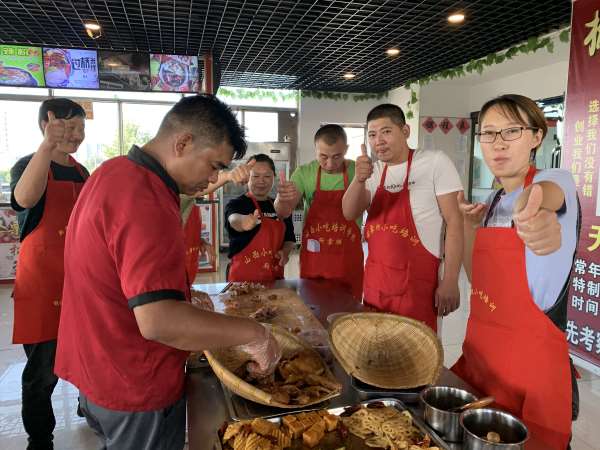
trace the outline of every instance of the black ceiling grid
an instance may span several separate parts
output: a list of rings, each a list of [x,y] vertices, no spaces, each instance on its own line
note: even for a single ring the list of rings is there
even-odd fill
[[[380,92],[400,86],[408,80],[420,78],[506,48],[526,40],[558,29],[570,23],[571,0],[219,0],[0,0],[0,42],[172,54],[202,55],[210,50],[219,56],[223,73],[221,84],[227,86],[323,90],[358,92]],[[98,21],[102,27],[102,37],[94,41],[86,35],[82,21]],[[466,21],[459,26],[447,23],[448,14],[458,10],[466,12]],[[389,47],[398,47],[402,53],[390,59],[384,52]],[[348,81],[341,76],[347,71],[355,73],[356,79]]]

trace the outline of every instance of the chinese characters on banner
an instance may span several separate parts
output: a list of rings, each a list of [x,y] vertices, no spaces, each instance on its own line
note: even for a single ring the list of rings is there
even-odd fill
[[[16,214],[10,207],[0,207],[0,280],[14,280],[15,276],[18,251],[19,251],[19,235]]]
[[[572,172],[581,202],[582,220],[581,234],[574,269],[571,275],[568,310],[567,339],[573,354],[600,368],[600,208],[598,184],[598,150],[600,146],[600,30],[598,18],[600,3],[595,0],[576,0],[573,4],[573,11],[571,31],[571,44],[566,108],[565,143],[562,167]]]

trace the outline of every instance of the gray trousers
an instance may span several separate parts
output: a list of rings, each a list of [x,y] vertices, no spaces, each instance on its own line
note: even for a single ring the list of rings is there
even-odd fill
[[[80,406],[89,426],[99,435],[103,442],[102,450],[182,450],[185,444],[186,402],[184,397],[172,405],[161,410],[142,412],[126,412],[106,409],[93,403],[82,394],[80,394]]]

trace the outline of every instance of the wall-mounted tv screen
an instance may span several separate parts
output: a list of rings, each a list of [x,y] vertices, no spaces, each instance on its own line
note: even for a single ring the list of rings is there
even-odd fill
[[[56,88],[99,89],[97,54],[96,50],[45,48],[43,50],[45,78],[47,87]]]
[[[42,50],[40,47],[5,45],[0,45],[0,85],[7,86],[32,87],[45,87],[43,67]]]
[[[149,55],[141,53],[128,53],[109,51],[98,51],[99,63],[100,89],[117,90],[142,91],[150,89],[150,68]]]
[[[192,56],[166,55],[158,54],[150,54],[150,69],[152,90],[156,91],[177,92],[197,92],[199,89],[198,64],[198,56]]]

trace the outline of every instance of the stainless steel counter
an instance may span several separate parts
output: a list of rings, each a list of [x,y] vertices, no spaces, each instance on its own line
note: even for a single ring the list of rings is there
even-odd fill
[[[225,393],[218,379],[209,367],[205,367],[187,371],[188,432],[189,450],[206,450],[213,449],[217,438],[217,430],[224,422],[232,419],[230,409],[265,416],[279,414],[289,411],[255,404],[241,399],[228,407]],[[356,312],[364,310],[363,306],[342,287],[331,282],[306,280],[287,280],[274,283],[272,287],[287,287],[296,291],[325,327],[327,327],[327,315],[337,312]],[[335,361],[333,371],[336,377],[344,386],[340,396],[322,404],[324,408],[356,404],[362,401],[357,392],[351,385],[350,378]],[[477,395],[477,391],[444,367],[436,384],[450,386],[465,389]],[[218,294],[224,287],[225,283],[204,285],[194,285],[195,289],[202,290],[211,294]],[[422,418],[419,404],[406,404],[412,412]],[[462,450],[462,444],[449,444],[450,450]],[[529,442],[528,448],[539,448],[536,442]]]

